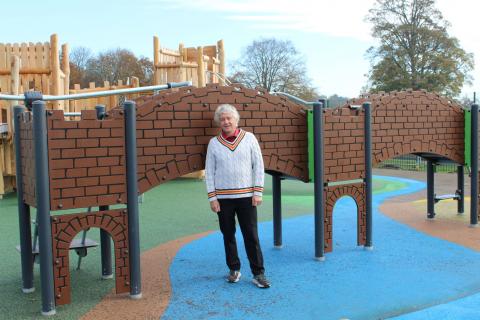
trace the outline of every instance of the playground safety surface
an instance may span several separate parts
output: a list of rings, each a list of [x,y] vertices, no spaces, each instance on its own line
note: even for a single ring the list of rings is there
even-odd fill
[[[424,184],[414,183],[417,192],[390,198],[380,204],[381,196],[374,196],[374,205],[383,213],[402,223],[398,224],[378,213],[375,214],[374,251],[368,252],[355,247],[355,220],[342,213],[351,211],[353,200],[340,199],[334,218],[334,251],[326,256],[326,262],[313,262],[313,221],[311,215],[284,220],[284,249],[272,250],[271,222],[262,223],[260,229],[267,270],[274,286],[269,290],[258,290],[250,283],[246,257],[242,255],[244,279],[234,286],[223,283],[222,276],[225,272],[221,235],[217,232],[192,236],[165,243],[142,254],[143,299],[136,301],[110,294],[81,319],[116,318],[158,319],[162,314],[165,319],[277,318],[283,315],[293,319],[301,318],[336,319],[342,318],[359,319],[387,318],[397,316],[406,319],[427,319],[445,315],[454,319],[472,317],[473,306],[480,300],[474,293],[480,292],[480,280],[474,276],[480,256],[476,251],[480,250],[478,229],[468,228],[468,201],[465,205],[467,212],[461,217],[451,210],[452,204],[447,202],[437,204],[438,219],[426,221],[425,204],[421,202],[425,197]],[[456,188],[454,175],[436,174],[436,193],[449,193]],[[425,180],[424,173],[384,170],[376,170],[375,174],[401,176]],[[173,295],[169,281],[168,270],[172,281]],[[409,225],[421,232],[415,231],[401,224]],[[446,239],[455,244],[440,240],[433,237]],[[239,248],[243,245],[239,236]]]

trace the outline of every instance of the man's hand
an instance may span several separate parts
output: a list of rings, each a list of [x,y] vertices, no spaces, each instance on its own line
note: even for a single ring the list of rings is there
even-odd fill
[[[220,212],[220,205],[218,201],[219,200],[214,200],[210,202],[211,210],[216,213]]]
[[[255,196],[255,194],[252,198],[252,206],[257,206],[261,205],[262,201],[262,197],[260,196]]]

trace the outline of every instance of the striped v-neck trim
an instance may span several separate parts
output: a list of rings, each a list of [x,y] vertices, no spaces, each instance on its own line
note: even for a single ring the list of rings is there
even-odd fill
[[[217,138],[220,143],[232,151],[234,151],[238,146],[243,139],[246,133],[243,129],[240,129],[240,132],[234,141],[230,142],[227,140],[220,134]]]

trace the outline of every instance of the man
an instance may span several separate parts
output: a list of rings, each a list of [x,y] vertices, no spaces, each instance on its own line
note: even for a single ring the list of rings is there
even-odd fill
[[[211,139],[208,146],[205,172],[208,196],[212,211],[218,214],[220,229],[223,235],[227,266],[229,267],[230,271],[227,277],[227,282],[234,283],[239,281],[241,276],[240,269],[241,264],[238,255],[235,233],[235,214],[237,217],[244,240],[246,250],[253,278],[252,282],[259,288],[269,288],[270,284],[264,273],[263,257],[259,242],[257,224],[257,206],[261,204],[264,184],[264,168],[262,154],[257,140],[253,134],[238,128],[240,117],[238,111],[232,105],[222,104],[216,110],[214,116],[215,123],[221,127],[221,134]]]

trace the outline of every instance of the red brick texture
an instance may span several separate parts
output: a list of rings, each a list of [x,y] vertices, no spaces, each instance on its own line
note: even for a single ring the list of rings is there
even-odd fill
[[[333,249],[332,241],[333,237],[332,230],[333,209],[337,200],[344,196],[351,196],[356,203],[357,207],[357,245],[364,245],[366,241],[366,216],[365,193],[365,187],[363,183],[357,183],[348,185],[332,186],[325,188],[324,195],[326,200],[325,211],[325,221],[324,225],[325,231],[325,252],[331,252]]]
[[[325,145],[324,149],[325,163],[325,182],[332,182],[365,178],[364,135],[364,113],[362,109],[352,109],[349,105],[359,105],[367,101],[371,102],[372,110],[372,144],[373,152],[372,157],[374,165],[391,158],[406,154],[432,153],[452,160],[460,164],[464,164],[464,114],[462,108],[453,102],[436,94],[412,90],[400,92],[394,92],[387,94],[374,94],[355,100],[350,104],[339,108],[325,110]],[[358,224],[357,237],[359,245],[365,243],[365,206],[364,202],[365,194],[364,185],[348,184],[343,186],[331,187],[325,187],[327,203],[325,213],[325,237],[326,251],[332,251],[332,212],[335,201],[343,195],[348,195],[355,199],[357,206]]]
[[[24,197],[23,201],[30,206],[36,207],[36,198],[35,185],[36,181],[35,174],[35,169],[33,131],[33,120],[32,113],[28,112],[20,113],[20,121],[19,129],[21,149],[21,166],[23,182]]]
[[[108,205],[120,203],[126,203],[125,151],[124,120],[120,114],[117,119],[97,120],[95,110],[87,110],[82,112],[81,121],[66,121],[62,110],[53,110],[48,112],[48,137],[51,209],[55,210],[77,208],[83,208],[91,206]]]
[[[255,134],[262,150],[266,170],[280,172],[304,181],[308,181],[307,158],[307,136],[306,115],[304,107],[291,102],[287,99],[271,95],[267,92],[240,87],[211,85],[203,88],[188,87],[173,91],[162,91],[159,95],[137,98],[137,138],[139,189],[141,193],[157,185],[188,173],[203,169],[208,141],[220,132],[213,122],[214,111],[221,104],[232,104],[237,108],[241,116],[240,127]],[[113,110],[110,118],[116,118],[119,110]]]
[[[364,98],[372,103],[373,155],[373,162],[376,164],[399,155],[421,153],[433,153],[454,161],[460,164],[464,164],[464,112],[458,104],[436,94],[423,91],[404,91],[385,94],[375,94]]]
[[[54,281],[56,305],[61,305],[70,303],[71,298],[70,291],[69,252],[70,243],[76,235],[83,230],[94,227],[103,229],[110,234],[114,243],[115,261],[116,293],[124,293],[130,291],[130,280],[128,245],[128,220],[126,211],[125,209],[97,212],[51,216],[54,275]]]
[[[354,110],[346,106],[341,108],[331,109],[324,110],[324,181],[328,182],[357,179],[365,177],[364,133],[364,112],[361,110]]]

